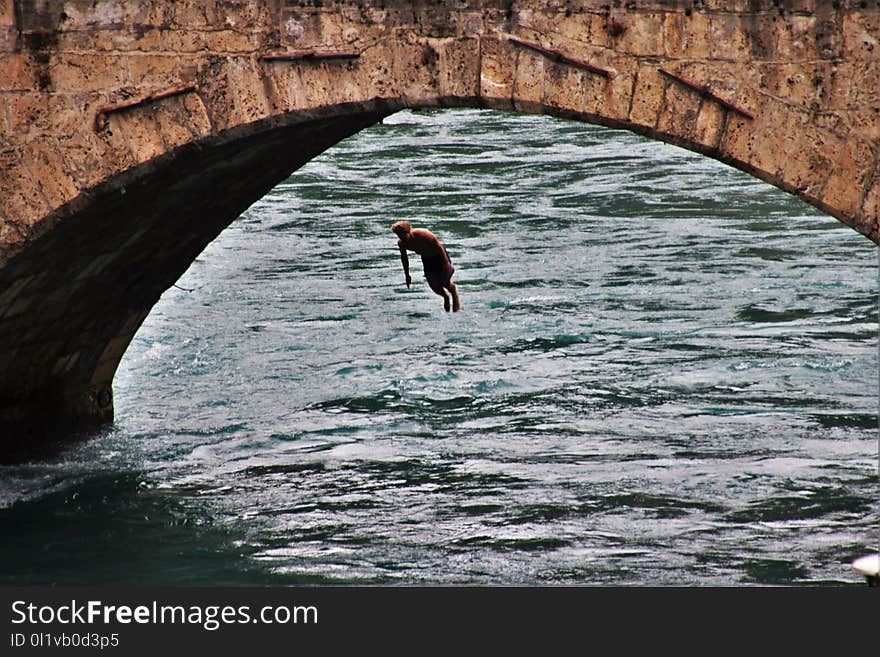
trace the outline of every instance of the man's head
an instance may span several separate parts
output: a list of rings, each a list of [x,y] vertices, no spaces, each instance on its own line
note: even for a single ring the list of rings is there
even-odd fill
[[[407,239],[412,231],[412,227],[410,223],[406,221],[399,221],[392,224],[391,229],[398,237],[400,239]]]

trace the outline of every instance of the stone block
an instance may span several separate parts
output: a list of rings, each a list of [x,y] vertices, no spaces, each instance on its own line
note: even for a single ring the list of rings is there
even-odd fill
[[[37,142],[32,142],[24,147],[24,156],[32,178],[51,207],[58,207],[75,198],[79,191],[74,181],[67,172],[65,163],[58,150],[57,144],[41,140]]]
[[[516,57],[515,46],[508,41],[502,39],[488,38],[482,38],[480,45],[480,97],[486,106],[498,109],[513,110],[514,67],[510,64]]]
[[[243,31],[253,31],[268,32],[275,28],[271,14],[274,10],[271,3],[263,2],[254,2],[250,0],[226,0],[219,5],[215,12],[222,24],[232,29]]]
[[[851,135],[847,138],[823,144],[823,151],[837,155],[836,159],[829,163],[830,175],[823,191],[822,201],[828,205],[838,209],[848,216],[854,217],[861,214],[865,199],[869,193],[873,178],[876,174],[876,164],[879,153],[876,142],[865,140],[857,135]]]
[[[736,59],[740,61],[748,61],[752,63],[778,60],[779,28],[781,20],[776,11],[769,14],[757,13],[745,13],[740,18],[741,27],[745,40],[745,57]]]
[[[275,111],[282,112],[294,111],[308,107],[310,99],[309,89],[301,73],[301,65],[286,61],[263,61],[262,64],[267,87],[270,91],[269,95]],[[379,68],[370,68],[374,75],[378,72]],[[382,87],[376,87],[377,91]],[[385,75],[383,79],[388,79]]]
[[[629,115],[629,121],[637,126],[653,129],[657,126],[658,119],[663,107],[666,85],[670,83],[662,75],[655,64],[647,64],[639,66],[632,101],[632,105]]]
[[[62,49],[70,50],[97,51],[115,53],[148,51],[161,49],[162,34],[154,30],[145,31],[135,30],[122,26],[116,29],[109,29],[97,31],[87,31],[68,33],[62,33]],[[76,39],[82,42],[76,44]]]
[[[161,53],[163,50],[163,30],[152,27],[137,29],[133,33],[135,37],[131,44],[131,49],[133,52],[148,53]]]
[[[880,106],[880,86],[874,82],[880,79],[880,57],[875,57],[858,62],[849,63],[845,62],[838,67],[838,76],[842,85],[851,80],[850,84],[845,96],[846,100],[846,106],[859,110],[866,108],[876,111]],[[842,90],[838,94],[844,95]]]
[[[675,141],[679,141],[689,144],[697,144],[697,122],[703,101],[697,92],[674,81],[668,81],[657,121],[656,128],[662,133],[672,136]]]
[[[33,60],[29,55],[18,53],[0,54],[0,91],[31,91],[37,86],[37,71]]]
[[[122,140],[105,131],[96,135],[90,126],[80,131],[66,135],[58,141],[63,158],[67,164],[66,169],[80,189],[88,189],[117,173],[134,166],[135,161],[129,149]]]
[[[676,59],[681,57],[683,52],[685,42],[684,29],[685,22],[690,18],[682,12],[670,11],[664,14],[662,21],[663,42],[664,54],[667,58],[671,58]]]
[[[54,288],[40,290],[37,294],[37,302],[39,306],[39,330],[45,335],[53,335],[63,334],[67,325],[65,314],[71,302],[71,297],[75,296],[78,290],[72,290],[67,281]],[[39,344],[40,336],[31,336],[30,342]]]
[[[15,138],[17,142],[26,141],[31,135],[43,130],[52,130],[52,115],[50,108],[49,97],[45,94],[13,93],[6,95],[6,110],[9,135]]]
[[[818,146],[829,146],[833,142],[843,147],[843,144],[816,130],[802,123],[797,134],[788,134],[777,155],[776,174],[785,187],[795,190],[797,194],[812,201],[822,198],[822,191],[828,181],[831,165],[827,155],[829,151]]]
[[[39,304],[39,300],[32,296],[25,294],[18,297],[5,308],[5,312],[2,318],[5,320],[9,320],[15,317],[20,317],[26,315],[34,310]]]
[[[15,26],[14,0],[0,0],[0,27],[4,27],[8,26],[13,27]]]
[[[695,126],[694,141],[700,148],[717,152],[724,133],[728,114],[732,114],[714,102],[702,102]]]
[[[127,73],[127,60],[124,56],[103,54],[99,55],[67,53],[61,53],[54,60],[51,70],[52,87],[57,92],[81,93],[90,91],[113,90],[128,84]]]
[[[18,31],[14,28],[0,25],[0,52],[15,52],[18,48]]]
[[[161,47],[163,51],[167,53],[190,54],[208,51],[207,33],[203,31],[185,30],[170,30],[161,32]]]
[[[605,49],[614,50],[614,40],[609,29],[611,21],[609,15],[604,12],[590,12],[585,18],[585,24],[588,23],[588,40],[591,45]]]
[[[19,294],[23,291],[31,279],[31,277],[25,276],[12,281],[7,287],[0,292],[0,317],[3,317],[5,313],[10,307]],[[0,243],[3,243],[2,236],[0,236]]]
[[[590,32],[593,15],[588,13],[574,13],[570,16],[565,17],[556,20],[555,24],[549,32],[564,42],[577,43],[582,44],[587,43],[591,43]]]
[[[372,91],[369,82],[369,76],[364,72],[362,63],[357,60],[326,62],[322,67],[324,75],[332,76],[335,70],[335,103],[361,103],[377,97]]]
[[[311,12],[298,8],[285,8],[282,12],[280,31],[280,44],[282,48],[292,49],[325,48],[334,44],[344,43],[344,31],[338,19],[323,12]]]
[[[759,73],[753,68],[743,63],[733,63],[707,73],[708,83],[712,90],[729,102],[754,117],[754,121],[760,122],[762,109],[767,100],[767,96],[759,91]]]
[[[181,83],[179,72],[181,68],[181,61],[179,57],[160,54],[138,54],[128,57],[127,64],[131,83],[142,88],[154,87],[157,91]]]
[[[757,89],[757,78],[753,72],[753,68],[747,64],[734,62],[723,62],[711,59],[708,63],[696,62],[690,63],[686,69],[682,69],[686,77],[691,78],[698,84],[708,87],[712,92],[725,101],[740,106],[747,111],[754,105],[750,90]]]
[[[151,0],[140,0],[130,1],[123,2],[125,17],[124,22],[128,25],[140,27],[145,26],[151,26],[156,27],[169,25],[172,21],[174,9],[173,3],[156,2]]]
[[[265,118],[269,112],[271,105],[267,96],[258,62],[249,57],[231,57],[217,60],[207,69],[203,69],[199,77],[200,94],[206,106],[214,129],[221,130]]]
[[[209,2],[201,2],[197,0],[175,0],[172,5],[170,20],[173,25],[191,29],[207,28],[214,25],[213,3]]]
[[[52,49],[54,52],[64,52],[83,53],[94,52],[97,48],[98,43],[105,43],[101,34],[87,30],[76,30],[54,33],[53,38],[57,40]],[[36,57],[40,57],[43,53],[35,52]]]
[[[548,11],[534,10],[524,6],[516,12],[516,17],[511,19],[505,27],[507,31],[518,37],[534,41],[542,37],[546,39],[552,38],[558,34],[558,25],[560,21],[560,15],[554,11]]]
[[[615,51],[641,57],[659,57],[665,54],[664,34],[665,20],[665,14],[660,12],[631,12],[612,19],[607,28],[612,36]]]
[[[847,217],[854,217],[858,215],[862,205],[861,194],[855,188],[851,181],[846,178],[845,171],[843,174],[835,172],[828,177],[822,193],[822,200],[828,207],[832,208]]]
[[[864,87],[864,76],[868,69],[863,59],[862,61],[838,62],[831,66],[829,74],[822,79],[822,83],[828,98],[826,104],[828,108],[836,110],[857,109],[860,103],[860,88]]]
[[[184,97],[188,93],[180,96],[171,97],[155,104],[152,108],[152,115],[162,140],[166,148],[171,149],[190,142],[195,138],[203,135],[193,131],[190,126],[191,121]]]
[[[710,12],[742,13],[750,11],[753,12],[758,12],[762,11],[761,4],[761,0],[700,0],[699,6],[702,10]],[[765,7],[770,7],[769,2],[773,1],[772,10],[777,11],[778,0],[764,0]],[[785,0],[789,5],[803,0]]]
[[[587,98],[588,111],[593,112],[603,119],[616,125],[628,122],[636,84],[636,78],[637,64],[632,60],[617,58],[618,59],[606,62],[607,67],[614,72],[614,77],[606,82],[601,94],[597,93],[591,98]]]
[[[313,17],[309,27],[309,36],[316,39],[308,45],[321,46],[337,46],[345,42],[345,30],[346,26],[335,11],[332,10],[316,13]],[[424,36],[437,36],[426,29],[423,33]]]
[[[817,20],[815,15],[808,15],[790,14],[785,16],[785,20],[778,22],[777,33],[777,43],[776,48],[779,61],[792,63],[817,60],[819,56],[816,37],[816,28]]]
[[[348,35],[354,41],[339,49],[345,52],[360,52],[360,57],[355,60],[329,60],[322,64],[315,62],[281,62],[274,64],[266,64],[265,69],[270,80],[280,82],[285,76],[290,79],[293,88],[281,91],[283,97],[286,93],[288,107],[300,107],[308,98],[301,71],[305,71],[309,80],[321,80],[319,87],[328,89],[332,88],[332,81],[328,78],[338,71],[342,71],[345,75],[339,76],[342,84],[342,95],[353,102],[377,98],[393,98],[396,94],[394,83],[395,62],[389,60],[388,49],[396,46],[383,43],[362,44],[365,34],[360,33]]]
[[[347,102],[357,102],[372,89],[379,95],[391,96],[395,93],[388,86],[392,80],[385,61],[382,74],[361,62],[350,60],[295,60],[291,61],[264,61],[266,100],[271,106],[283,112],[307,110]],[[373,87],[373,81],[381,77],[385,84],[379,82]]]
[[[480,73],[479,44],[476,38],[437,40],[434,44],[434,49],[438,53],[437,70],[436,76],[439,95],[445,98],[477,98],[480,93]]]
[[[758,124],[754,127],[756,134],[749,161],[750,165],[772,177],[781,177],[782,170],[793,153],[803,134],[804,128],[810,124],[804,113],[794,113],[790,107],[777,101],[768,102],[765,105]]]
[[[92,2],[68,2],[64,4],[63,15],[63,26],[65,30],[95,30],[124,25],[126,16],[125,3],[106,1]]]
[[[694,12],[682,22],[682,32],[679,38],[682,45],[681,55],[685,58],[693,60],[705,60],[710,58],[712,47],[712,37],[710,33],[710,16],[702,12]]]
[[[475,10],[463,10],[457,13],[455,17],[456,25],[456,35],[472,38],[486,31],[487,23],[485,12],[476,8]]]
[[[17,160],[3,167],[0,171],[0,203],[7,220],[20,226],[30,226],[40,219],[51,209],[45,197],[21,161]]]
[[[880,217],[880,167],[876,166],[872,177],[868,184],[868,189],[864,197],[860,213],[860,216],[867,220],[872,220],[876,226]]]
[[[396,18],[400,11],[400,7],[388,8],[384,5],[377,5],[373,3],[369,3],[355,8],[350,5],[345,5],[342,10],[342,14],[351,20],[356,21],[368,26],[379,27],[387,27],[390,23],[392,18]],[[410,9],[410,18],[412,18],[412,14]]]
[[[880,53],[880,11],[873,12],[851,12],[843,14],[841,18],[844,43],[844,50],[843,57],[848,60],[863,60],[867,58],[876,58]]]
[[[91,277],[100,276],[106,268],[119,258],[119,253],[111,253],[98,255],[89,262],[83,265],[76,276],[76,281],[81,282]]]
[[[530,113],[536,113],[542,111],[543,88],[545,67],[552,64],[541,54],[518,46],[514,61],[513,99],[514,107],[518,110]]]
[[[548,67],[543,102],[546,106],[564,108],[590,117],[605,116],[619,119],[624,118],[628,107],[628,97],[626,108],[620,107],[615,104],[616,97],[613,90],[615,78],[611,78],[592,72],[569,67],[560,67],[556,74],[553,69]],[[606,70],[611,69],[603,63],[594,64]],[[596,62],[596,58],[590,58],[590,63]]]
[[[558,113],[573,113],[582,114],[586,113],[586,90],[594,84],[595,75],[588,72],[576,69],[561,63],[547,61],[544,68],[543,90],[541,100],[541,105],[548,110]],[[604,78],[599,79],[604,82]]]
[[[253,34],[229,29],[217,30],[207,31],[204,36],[204,40],[207,50],[212,52],[235,53],[248,53],[252,52],[261,46]]]
[[[3,267],[17,252],[20,248],[25,236],[24,230],[17,224],[8,219],[4,216],[0,216],[0,267]],[[4,312],[4,307],[0,305],[0,313]]]
[[[183,95],[181,101],[186,112],[187,122],[187,126],[194,138],[200,138],[208,135],[212,133],[213,129],[207,109],[199,94],[192,93]]]
[[[729,14],[714,14],[709,17],[708,31],[706,35],[709,41],[709,58],[731,61],[747,61],[751,59],[752,55],[749,38],[746,32],[746,26],[740,16]]]
[[[817,109],[825,105],[827,94],[827,85],[832,83],[830,64],[819,62],[806,65],[786,64],[771,64],[762,68],[761,88],[773,96],[805,109]]]
[[[80,357],[80,352],[75,352],[73,353],[62,357],[57,360],[52,368],[52,374],[56,376],[62,376],[74,370]]]
[[[164,141],[158,125],[153,116],[152,107],[146,106],[114,112],[108,116],[106,132],[115,148],[121,150],[127,148],[136,164],[145,162],[163,154],[166,150]]]
[[[840,116],[845,117],[844,121],[853,127],[853,131],[863,139],[877,143],[880,143],[880,106],[861,112],[852,111],[846,112],[842,112]]]
[[[440,56],[435,47],[435,40],[408,39],[397,42],[392,54],[393,59],[392,66],[393,78],[397,83],[397,92],[400,97],[404,98],[407,105],[414,106],[431,106],[436,105],[439,92],[438,85],[439,63]]]
[[[49,94],[47,101],[47,110],[51,118],[52,128],[51,138],[64,139],[69,135],[84,129],[92,129],[94,114],[87,98],[81,95],[63,94]]]

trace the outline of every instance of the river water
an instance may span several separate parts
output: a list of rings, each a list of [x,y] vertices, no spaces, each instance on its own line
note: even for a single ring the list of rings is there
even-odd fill
[[[462,110],[399,113],[327,151],[259,201],[213,243],[157,305],[128,350],[115,381],[117,420],[113,427],[50,458],[2,467],[0,483],[0,584],[229,585],[796,585],[863,584],[848,564],[878,546],[878,256],[871,242],[795,198],[712,160],[628,133],[542,117]],[[463,311],[447,314],[425,283],[417,255],[412,258],[413,286],[406,289],[390,223],[401,218],[431,230],[443,240],[455,265]]]

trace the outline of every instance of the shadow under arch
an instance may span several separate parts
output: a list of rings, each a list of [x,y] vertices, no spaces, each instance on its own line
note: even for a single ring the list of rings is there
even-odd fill
[[[113,421],[112,377],[129,342],[162,293],[180,277],[206,245],[255,201],[317,154],[390,113],[386,108],[350,113],[335,107],[327,116],[290,116],[247,125],[180,147],[124,172],[62,207],[39,225],[40,232],[0,270],[0,286],[13,300],[18,293],[27,292],[23,301],[10,304],[0,325],[0,339],[4,345],[0,360],[5,375],[0,390],[1,452],[15,454],[30,452],[30,443],[63,440],[65,436]]]
[[[129,343],[161,294],[174,284],[208,243],[266,192],[324,150],[408,105],[402,102],[377,101],[372,104],[343,105],[285,114],[234,128],[182,146],[125,172],[62,207],[40,225],[41,234],[31,241],[0,270],[0,281],[19,291],[27,289],[26,299],[8,309],[0,326],[0,337],[8,347],[2,355],[6,383],[0,390],[0,424],[6,437],[2,452],[27,453],[30,444],[108,423],[113,419],[112,378]],[[627,129],[711,156],[702,146],[663,134],[653,134],[595,116],[525,104],[516,107],[519,113],[547,115]],[[440,105],[471,107],[475,102],[449,98]]]

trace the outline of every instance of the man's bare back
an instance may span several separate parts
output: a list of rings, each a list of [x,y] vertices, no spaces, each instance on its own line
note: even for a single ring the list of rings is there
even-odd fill
[[[423,257],[445,257],[444,250],[437,237],[427,230],[420,228],[415,228],[410,231],[407,239],[398,241],[405,241],[405,249],[413,251]]]
[[[398,236],[398,246],[405,275],[406,285],[410,287],[411,279],[407,251],[413,251],[421,256],[425,277],[433,291],[444,298],[444,307],[447,313],[450,309],[450,295],[451,297],[451,309],[456,313],[460,308],[460,302],[455,283],[450,280],[455,270],[445,248],[437,237],[428,230],[419,228],[413,229],[409,223],[404,221],[394,222],[390,229]]]

